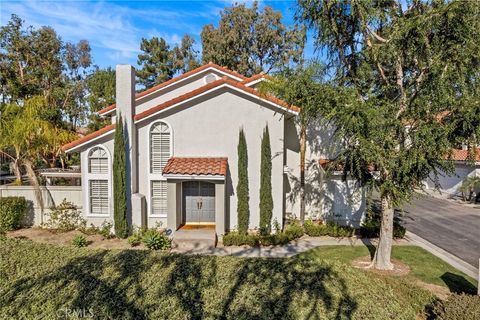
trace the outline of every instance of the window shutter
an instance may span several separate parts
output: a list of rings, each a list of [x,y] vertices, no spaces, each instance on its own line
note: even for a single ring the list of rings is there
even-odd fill
[[[96,147],[91,150],[89,154],[89,173],[96,174],[107,174],[108,172],[108,157],[106,152],[103,148],[99,147]]]
[[[108,202],[108,180],[90,180],[90,214],[109,214]]]
[[[150,149],[151,173],[157,174],[161,174],[170,157],[170,132],[169,128],[166,124],[162,123],[158,123],[153,126],[150,135]]]
[[[156,215],[167,214],[167,181],[151,181],[151,214]]]

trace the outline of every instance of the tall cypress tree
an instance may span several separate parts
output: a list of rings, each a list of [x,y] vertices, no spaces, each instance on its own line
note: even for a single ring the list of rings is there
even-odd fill
[[[127,210],[126,185],[126,156],[125,139],[123,127],[123,121],[120,115],[116,125],[114,144],[113,175],[114,210],[114,223],[115,235],[120,238],[126,238],[128,235],[127,216],[126,218]]]
[[[260,175],[261,173],[260,182],[260,232],[265,235],[266,234],[270,234],[271,230],[271,224],[273,207],[272,188],[271,182],[272,162],[271,150],[269,134],[268,125],[264,129],[261,145],[261,166]]]
[[[249,218],[250,214],[249,207],[249,197],[248,174],[248,159],[247,146],[243,127],[239,132],[239,140],[237,149],[238,155],[238,182],[236,190],[237,192],[237,207],[238,227],[238,231],[242,233],[247,233],[249,225]]]

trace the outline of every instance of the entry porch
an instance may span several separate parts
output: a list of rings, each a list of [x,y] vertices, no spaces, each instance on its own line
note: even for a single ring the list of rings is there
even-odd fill
[[[167,180],[167,228],[174,232],[183,226],[182,231],[187,231],[195,228],[195,226],[209,226],[214,227],[216,233],[219,237],[225,233],[226,209],[226,189],[225,185],[228,163],[227,158],[182,158],[174,157],[169,160],[163,171],[163,175]]]

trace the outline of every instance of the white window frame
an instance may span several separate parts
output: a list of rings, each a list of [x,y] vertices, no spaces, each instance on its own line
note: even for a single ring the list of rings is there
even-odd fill
[[[112,217],[112,200],[111,202],[112,194],[112,177],[112,158],[109,150],[103,144],[100,144],[92,146],[92,147],[85,151],[86,158],[84,159],[84,163],[82,170],[85,174],[84,179],[85,179],[85,183],[82,182],[86,189],[85,196],[85,200],[84,204],[86,215],[86,217],[90,217],[93,218],[97,217],[102,218],[107,218]],[[91,212],[90,198],[90,180],[106,180],[108,187],[108,214],[100,214]],[[97,174],[99,173],[90,173],[89,168],[89,156],[92,150],[99,147],[101,148],[106,152],[107,158],[107,173]]]
[[[162,119],[157,121],[152,122],[148,127],[148,211],[148,216],[154,218],[167,218],[167,213],[163,214],[152,214],[152,181],[167,181],[167,177],[164,177],[162,173],[151,173],[151,163],[152,159],[151,150],[151,133],[153,126],[159,123],[162,123],[168,126],[170,133],[170,144],[169,142],[170,147],[169,158],[170,158],[174,155],[173,144],[174,134],[172,126],[165,120]],[[168,197],[168,184],[167,186],[167,199]],[[167,212],[168,210],[168,203],[167,205]]]
[[[98,146],[94,146],[96,147],[91,148],[87,156],[88,160],[88,173],[91,174],[103,174],[108,173],[108,155],[106,149]],[[106,156],[105,155],[106,163],[106,170],[107,172],[101,173],[93,173],[92,170],[91,160],[94,159],[103,159],[103,157],[92,157],[91,153],[94,152],[95,149],[99,149],[104,151]],[[99,162],[99,166],[101,163],[102,162]],[[100,165],[99,168],[102,168]]]

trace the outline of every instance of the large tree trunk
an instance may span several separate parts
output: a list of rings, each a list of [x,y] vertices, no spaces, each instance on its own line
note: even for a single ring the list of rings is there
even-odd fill
[[[394,211],[393,206],[388,196],[381,198],[382,210],[382,215],[380,231],[380,236],[378,245],[376,249],[372,264],[373,269],[386,270],[393,270],[393,265],[391,262],[391,254],[393,239],[393,223]]]
[[[20,160],[16,158],[14,162],[12,162],[12,169],[15,176],[15,184],[21,185],[22,183],[22,175],[20,169]]]
[[[305,126],[302,125],[300,129],[300,224],[303,225],[305,220],[305,164],[306,142],[306,130]]]

